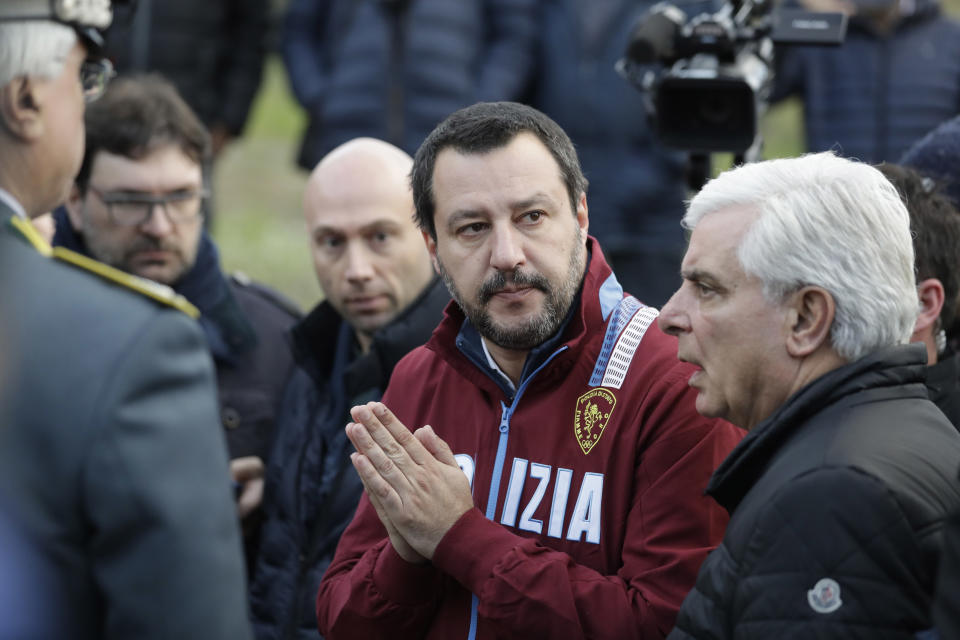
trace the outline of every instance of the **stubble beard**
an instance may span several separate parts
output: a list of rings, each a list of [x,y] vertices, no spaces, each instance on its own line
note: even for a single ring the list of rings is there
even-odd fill
[[[137,237],[130,245],[117,247],[102,239],[100,229],[94,225],[84,215],[81,232],[87,251],[97,260],[128,273],[156,281],[172,287],[191,269],[196,258],[188,264],[179,246],[142,235]],[[174,257],[175,263],[168,266],[168,272],[161,277],[153,277],[143,274],[132,262],[133,258],[139,251],[160,249],[170,252]]]
[[[502,348],[514,350],[529,350],[541,344],[555,334],[566,317],[582,282],[585,266],[585,251],[581,230],[577,228],[566,276],[563,281],[552,286],[549,280],[540,273],[522,271],[518,269],[508,272],[498,271],[482,284],[469,303],[461,293],[437,255],[437,263],[439,274],[452,296],[468,319],[482,336]],[[539,290],[545,294],[542,310],[535,316],[525,321],[509,326],[496,322],[488,310],[488,303],[495,294],[508,284],[528,286]]]

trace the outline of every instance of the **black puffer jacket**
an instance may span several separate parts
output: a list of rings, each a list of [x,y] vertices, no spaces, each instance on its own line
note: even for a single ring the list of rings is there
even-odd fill
[[[732,513],[723,543],[704,562],[695,587],[683,603],[671,639],[698,638],[722,639],[909,638],[932,626],[930,612],[945,519],[960,506],[960,487],[955,480],[960,454],[960,434],[928,398],[923,383],[923,346],[910,345],[885,349],[829,373],[793,395],[777,412],[750,432],[714,474],[707,491]]]
[[[425,290],[396,320],[376,333],[369,353],[358,355],[353,350],[355,343],[352,330],[328,303],[323,303],[291,330],[297,366],[288,383],[278,420],[276,438],[267,470],[261,543],[250,584],[250,601],[256,637],[260,640],[272,639],[318,638],[314,603],[321,578],[333,556],[339,537],[352,519],[363,487],[348,457],[354,450],[343,431],[353,405],[381,398],[396,363],[412,349],[425,343],[443,316],[443,309],[451,297],[438,277]]]

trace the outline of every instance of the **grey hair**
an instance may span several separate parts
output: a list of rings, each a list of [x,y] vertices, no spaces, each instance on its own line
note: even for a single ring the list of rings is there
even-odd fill
[[[45,20],[19,21],[0,22],[0,88],[7,86],[14,79],[21,76],[35,76],[43,78],[55,78],[62,72],[67,56],[77,40],[76,33],[71,27]]]
[[[765,298],[775,304],[782,303],[788,294],[806,285],[816,285],[831,293],[837,309],[830,333],[831,345],[840,357],[851,362],[883,347],[909,342],[920,306],[915,281],[913,248],[908,212],[894,186],[874,167],[826,152],[744,165],[726,172],[709,182],[690,202],[682,226],[692,230],[704,215],[737,206],[760,213],[743,238],[736,254],[745,272],[761,280]]]

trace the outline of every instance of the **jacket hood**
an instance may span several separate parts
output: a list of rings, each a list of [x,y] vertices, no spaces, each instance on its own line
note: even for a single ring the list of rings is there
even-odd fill
[[[790,396],[785,403],[770,416],[752,429],[714,472],[706,491],[731,513],[763,473],[773,456],[806,422],[829,406],[853,394],[873,389],[916,384],[921,388],[925,379],[926,352],[923,344],[909,344],[884,348],[827,373]]]

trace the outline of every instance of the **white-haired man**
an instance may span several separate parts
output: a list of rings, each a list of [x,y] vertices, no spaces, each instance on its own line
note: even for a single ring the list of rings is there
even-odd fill
[[[82,160],[84,144],[83,101],[97,96],[108,78],[109,65],[88,59],[110,19],[109,0],[67,2],[25,1],[0,3],[0,289],[4,376],[0,406],[0,504],[35,543],[54,576],[55,588],[36,615],[58,620],[65,632],[17,637],[126,638],[250,638],[243,593],[243,567],[222,436],[219,431],[212,366],[198,327],[186,314],[197,310],[169,291],[62,249],[52,250],[28,222],[63,202]]]
[[[672,638],[908,637],[931,626],[930,606],[936,574],[940,532],[945,516],[960,503],[960,489],[953,480],[960,449],[958,433],[928,398],[924,385],[924,345],[908,345],[919,308],[908,214],[895,188],[874,168],[826,153],[743,166],[714,179],[693,199],[682,223],[693,232],[682,266],[683,284],[660,313],[661,328],[679,338],[679,358],[700,367],[689,382],[698,391],[697,408],[703,415],[724,417],[751,431],[715,472],[707,491],[732,513],[723,544],[705,560],[695,587],[682,606]]]

